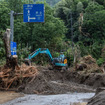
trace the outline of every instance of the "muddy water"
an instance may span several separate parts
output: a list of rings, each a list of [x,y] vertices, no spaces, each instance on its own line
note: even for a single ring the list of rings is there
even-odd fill
[[[86,105],[86,102],[83,101],[83,99],[87,99],[92,97],[93,95],[94,97],[94,93],[70,93],[66,94],[52,95],[26,95],[23,97],[18,98],[8,102],[4,104],[1,105]]]
[[[5,92],[1,91],[0,92],[0,104],[4,103],[19,97],[23,97],[25,95],[22,93],[17,93],[13,91],[3,91]]]

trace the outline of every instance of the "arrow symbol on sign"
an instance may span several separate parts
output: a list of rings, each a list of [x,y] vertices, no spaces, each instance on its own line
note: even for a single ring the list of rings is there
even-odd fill
[[[30,13],[30,10],[28,10],[28,13]]]
[[[32,19],[35,20],[36,18],[35,17],[31,17],[31,18],[28,16],[28,22]]]

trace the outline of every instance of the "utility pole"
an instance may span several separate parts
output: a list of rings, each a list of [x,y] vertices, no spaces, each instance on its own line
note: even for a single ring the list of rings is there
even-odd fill
[[[13,11],[11,11],[10,14],[10,30],[11,28],[10,37],[10,42],[13,42],[14,40],[14,16],[19,15],[23,15],[23,13],[16,13]]]
[[[10,30],[11,28],[10,33],[10,42],[13,42],[14,36],[14,11],[11,11],[10,14]]]

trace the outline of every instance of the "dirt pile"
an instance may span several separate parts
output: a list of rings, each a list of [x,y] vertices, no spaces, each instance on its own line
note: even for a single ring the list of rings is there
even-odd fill
[[[80,80],[79,83],[88,85],[93,87],[94,88],[101,87],[105,87],[105,74],[99,73],[93,73],[89,74],[85,74],[80,76]]]
[[[92,88],[84,85],[79,85],[78,83],[74,83],[73,81],[78,77],[78,73],[71,73],[73,72],[69,71],[70,70],[62,72],[58,70],[50,70],[46,67],[37,66],[39,67],[34,66],[30,66],[22,65],[20,68],[13,71],[11,69],[7,69],[1,68],[0,71],[0,89],[4,89],[8,90],[9,89],[16,88],[16,90],[21,91],[25,93],[45,94],[60,94],[70,92],[88,92],[95,91]],[[74,80],[73,79],[74,77]]]
[[[6,90],[10,88],[11,87],[15,87],[15,88],[24,82],[28,79],[30,79],[35,78],[38,73],[38,71],[35,67],[31,66],[30,67],[23,64],[22,66],[17,69],[13,71],[13,70],[9,68],[8,69],[6,68],[5,70],[5,67],[2,67],[0,70],[0,88],[6,89]]]
[[[86,73],[84,74],[89,73],[100,73],[101,72],[102,74],[102,71],[97,64],[95,59],[90,55],[86,56],[85,56],[80,59],[77,64],[77,70],[80,71],[82,72],[80,73]]]
[[[69,74],[71,73],[71,71],[59,72],[61,71],[53,70],[49,70],[48,68],[40,67],[41,68],[37,68],[39,69],[39,73],[36,77],[32,82],[28,83],[25,85],[20,86],[19,91],[21,90],[22,91],[25,93],[29,93],[30,95],[30,93],[41,94],[61,94],[69,92],[93,92],[94,90],[88,86],[82,85],[77,84],[79,83],[75,83],[71,81],[70,82],[70,78],[71,78]]]

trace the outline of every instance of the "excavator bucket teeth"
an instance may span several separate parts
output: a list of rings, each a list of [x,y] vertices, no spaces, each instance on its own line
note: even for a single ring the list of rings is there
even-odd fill
[[[26,65],[31,65],[31,61],[29,59],[25,59],[24,62]]]

